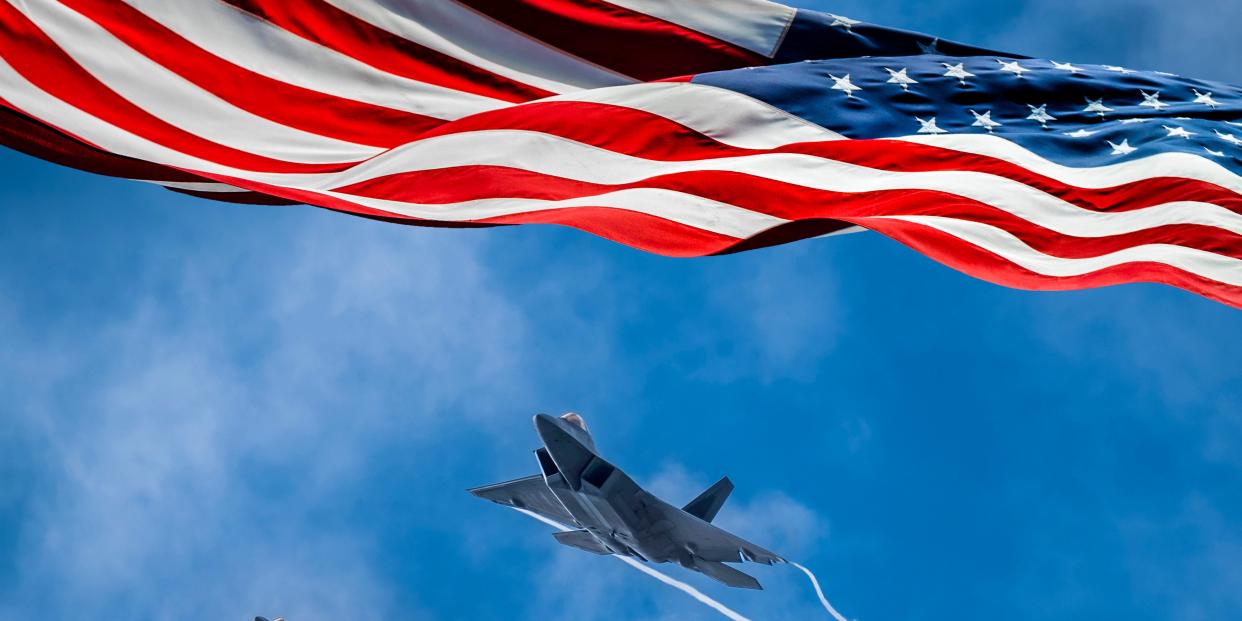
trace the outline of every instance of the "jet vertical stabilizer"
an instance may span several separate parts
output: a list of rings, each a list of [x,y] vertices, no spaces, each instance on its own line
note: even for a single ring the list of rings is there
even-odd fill
[[[724,504],[734,488],[731,481],[726,476],[683,507],[682,511],[701,519],[706,522],[711,522]]]

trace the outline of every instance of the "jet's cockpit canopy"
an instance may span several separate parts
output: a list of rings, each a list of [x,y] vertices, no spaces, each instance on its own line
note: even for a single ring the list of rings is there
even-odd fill
[[[560,418],[587,432],[587,428],[584,419],[578,414],[573,412],[569,412],[562,415]]]

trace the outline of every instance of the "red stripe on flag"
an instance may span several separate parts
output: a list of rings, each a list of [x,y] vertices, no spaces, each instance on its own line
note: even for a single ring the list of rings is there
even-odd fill
[[[496,74],[377,27],[322,0],[222,0],[227,3],[264,19],[285,30],[389,73],[455,90],[510,102],[523,102],[550,96],[554,93]]]
[[[178,128],[138,107],[96,79],[15,8],[6,2],[0,2],[0,55],[27,80],[49,94],[90,115],[161,145],[207,160],[241,169],[272,172],[329,172],[345,169],[345,164],[310,164],[289,162],[254,154],[217,143]]]
[[[295,201],[268,194],[248,191],[228,192],[208,192],[169,187],[168,189],[176,193],[204,199],[208,199],[225,203],[251,205],[280,206],[289,206],[301,204],[301,201]]]
[[[422,132],[442,124],[443,120],[343,98],[296,86],[265,76],[222,59],[200,48],[129,5],[111,0],[62,0],[63,3],[89,18],[134,49],[164,67],[235,106],[258,116],[298,129],[323,136],[375,147],[394,147],[412,140]]]
[[[608,69],[645,81],[690,74],[768,64],[768,59],[756,53],[676,24],[599,0],[456,0],[462,4],[546,44]]]
[[[1143,282],[1159,283],[1184,289],[1242,310],[1242,288],[1226,284],[1196,275],[1166,264],[1151,262],[1132,262],[1073,277],[1054,277],[1030,271],[992,252],[978,247],[937,229],[906,221],[859,219],[856,223],[881,233],[933,259],[974,277],[1005,286],[1031,290],[1066,290],[1088,288]]]
[[[486,130],[507,129],[546,133],[619,153],[658,161],[685,161],[775,153],[802,154],[865,167],[896,172],[970,171],[994,175],[1031,186],[1082,208],[1097,211],[1127,211],[1173,201],[1195,201],[1215,204],[1242,215],[1242,195],[1212,183],[1176,177],[1157,177],[1105,188],[1079,188],[997,158],[897,140],[840,140],[794,144],[770,150],[744,149],[730,146],[662,116],[623,106],[569,101],[537,102],[473,115],[428,131],[422,138]]]
[[[556,201],[588,197],[629,189],[652,188],[681,192],[789,220],[824,219],[840,220],[889,216],[932,215],[985,223],[1008,231],[1043,254],[1065,258],[1093,257],[1144,244],[1173,244],[1242,259],[1242,236],[1222,229],[1192,224],[1166,224],[1103,237],[1079,237],[1058,233],[989,204],[945,192],[926,190],[894,190],[848,193],[820,190],[741,173],[717,171],[693,171],[658,176],[623,184],[599,184],[558,177],[515,168],[492,166],[464,166],[391,175],[337,189],[338,193],[417,204],[446,204],[484,199],[508,198]]]
[[[609,207],[584,207],[532,211],[480,220],[487,223],[518,224],[535,223],[567,226],[605,238],[637,249],[672,257],[686,258],[718,254],[739,243],[739,239],[643,213]]]
[[[337,196],[328,196],[313,191],[285,188],[219,175],[207,175],[221,182],[299,202],[372,218],[423,226],[462,226],[521,224],[557,224],[574,228],[641,250],[672,257],[688,257],[703,256],[725,252],[742,241],[737,238],[712,232],[647,214],[605,206],[591,206],[529,211],[517,214],[462,221],[442,221],[426,220],[368,207]]]
[[[1013,287],[1050,290],[1092,287],[1135,282],[1158,282],[1185,289],[1242,309],[1242,288],[1205,278],[1165,264],[1143,261],[1098,270],[1081,276],[1061,277],[1042,275],[1023,268],[996,254],[982,249],[954,236],[924,225],[872,216],[842,217],[841,219],[880,232],[958,270],[986,280]],[[644,214],[607,207],[575,207],[565,209],[539,210],[448,225],[479,224],[548,223],[569,226],[650,252],[683,257],[726,253],[755,242],[736,239]],[[275,187],[239,179],[208,175],[222,182],[307,203],[375,218],[404,220],[400,215],[363,206],[342,198],[306,191]],[[754,236],[781,235],[781,226]],[[918,200],[902,196],[910,193],[893,193],[896,201]],[[420,219],[408,218],[409,224],[424,224]],[[429,221],[429,225],[445,224]]]
[[[203,182],[203,178],[182,171],[143,161],[112,154],[84,143],[22,113],[11,109],[6,102],[0,99],[0,143],[29,155],[62,165],[92,173],[122,178],[179,182]]]
[[[793,145],[773,151],[789,153],[801,153],[871,168],[896,172],[968,171],[991,174],[1031,186],[1083,208],[1098,211],[1127,211],[1173,201],[1196,201],[1216,204],[1242,215],[1242,196],[1226,188],[1207,182],[1177,177],[1155,177],[1104,188],[1081,188],[1041,175],[1023,167],[997,158],[897,140],[866,140],[834,141]]]

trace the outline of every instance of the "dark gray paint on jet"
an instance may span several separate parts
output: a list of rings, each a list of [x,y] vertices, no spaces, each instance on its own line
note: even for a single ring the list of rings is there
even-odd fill
[[[542,413],[534,417],[535,427],[543,446],[535,451],[541,474],[469,490],[473,495],[507,506],[524,509],[563,525],[571,530],[554,534],[559,543],[601,555],[621,555],[658,563],[673,562],[702,573],[731,587],[762,589],[756,579],[724,563],[756,562],[769,565],[785,561],[774,553],[710,524],[734,487],[726,477],[680,509],[640,488],[629,476],[599,456],[593,440],[580,416],[572,413],[556,418]]]

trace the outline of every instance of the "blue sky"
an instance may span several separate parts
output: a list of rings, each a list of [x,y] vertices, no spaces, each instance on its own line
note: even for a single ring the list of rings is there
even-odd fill
[[[1242,615],[1242,314],[1184,292],[1148,285],[1063,293],[1017,292],[967,278],[877,235],[860,234],[711,260],[664,260],[557,227],[456,231],[403,228],[305,208],[240,207],[196,201],[150,187],[72,172],[0,151],[0,457],[0,619],[246,619],[257,613],[300,621],[372,618],[401,619],[659,620],[719,618],[682,595],[617,563],[559,547],[540,524],[466,495],[464,488],[533,472],[531,413],[575,410],[584,413],[606,455],[675,502],[728,474],[739,488],[719,518],[725,525],[816,570],[838,609],[857,619],[1225,619]],[[1209,0],[1130,0],[1029,2],[858,0],[801,5],[1062,61],[1118,63],[1240,83],[1242,6]],[[768,591],[731,592],[673,567],[670,571],[757,621],[823,618],[805,581],[789,568],[752,567]]]

